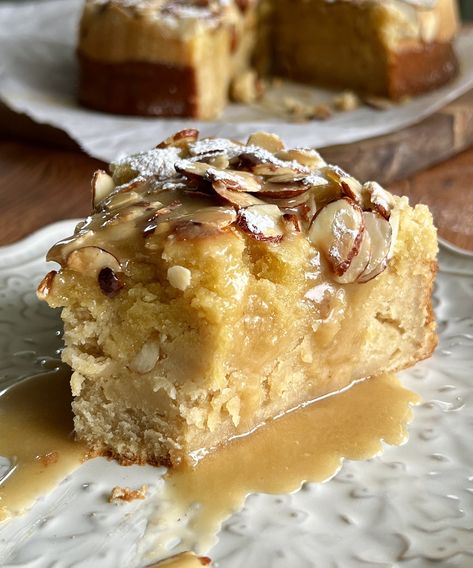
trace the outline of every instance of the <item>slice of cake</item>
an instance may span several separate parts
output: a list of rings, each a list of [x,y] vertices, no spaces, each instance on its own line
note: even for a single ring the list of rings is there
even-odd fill
[[[353,89],[359,92],[397,99],[422,93],[445,84],[457,74],[458,66],[452,43],[458,28],[456,0],[271,0],[274,6],[272,31],[273,61],[273,72],[299,81]]]
[[[123,159],[110,165],[110,175],[100,170],[93,177],[94,213],[78,225],[74,235],[52,247],[47,258],[61,264],[59,272],[49,272],[37,292],[51,307],[62,307],[65,345],[62,358],[73,368],[72,386],[76,436],[96,452],[112,455],[123,461],[173,464],[198,458],[217,445],[251,431],[267,420],[314,399],[335,392],[365,377],[405,368],[430,355],[437,342],[430,298],[436,267],[437,241],[430,213],[425,206],[410,207],[407,198],[395,197],[373,182],[362,184],[338,167],[326,164],[317,151],[302,148],[288,149],[277,136],[257,132],[244,144],[224,139],[198,139],[197,131],[190,129],[178,133],[152,150]]]
[[[365,94],[378,95],[396,99],[421,93],[445,84],[456,75],[459,68],[452,44],[458,27],[456,0],[87,0],[81,21],[78,51],[80,67],[79,100],[88,107],[115,113],[169,116],[189,116],[206,119],[218,117],[226,105],[231,83],[235,87],[232,92],[244,100],[253,100],[254,94],[241,96],[241,91],[257,91],[251,66],[255,65],[261,73],[284,76],[298,81],[346,88]]]
[[[78,51],[80,70],[79,98],[82,104],[104,111],[120,114],[170,116],[192,116],[206,119],[218,116],[226,106],[231,78],[247,67],[255,40],[255,15],[254,2],[213,0],[206,1],[120,0],[87,0],[81,20]]]

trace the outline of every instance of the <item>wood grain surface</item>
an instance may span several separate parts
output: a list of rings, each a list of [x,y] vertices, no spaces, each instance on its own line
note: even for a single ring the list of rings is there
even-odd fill
[[[375,179],[385,184],[403,179],[455,155],[473,145],[473,91],[470,91],[424,120],[405,129],[382,136],[369,139],[353,144],[340,145],[321,149],[322,154],[329,162],[336,163],[349,171],[356,177],[362,180]]]

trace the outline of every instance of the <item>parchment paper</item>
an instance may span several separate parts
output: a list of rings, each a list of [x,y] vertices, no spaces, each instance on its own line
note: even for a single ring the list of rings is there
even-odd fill
[[[76,103],[77,83],[77,66],[75,55],[78,21],[82,4],[81,0],[51,0],[46,2],[21,4],[8,3],[0,6],[0,99],[13,110],[25,113],[39,123],[46,123],[66,131],[89,155],[108,161],[124,154],[152,147],[175,131],[190,126],[197,127],[204,136],[226,136],[244,139],[257,128],[278,133],[291,145],[321,147],[334,144],[352,142],[398,130],[431,114],[473,87],[473,33],[463,32],[456,43],[462,70],[461,75],[451,84],[435,92],[383,111],[363,106],[351,112],[339,113],[323,122],[288,123],[286,118],[266,110],[239,105],[230,105],[221,120],[210,122],[201,122],[188,119],[169,119],[122,117],[95,112],[81,107]],[[311,90],[322,98],[327,96],[326,92]]]

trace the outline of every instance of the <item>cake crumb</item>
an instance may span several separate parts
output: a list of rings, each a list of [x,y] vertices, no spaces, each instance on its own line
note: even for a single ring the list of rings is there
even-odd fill
[[[256,101],[264,94],[264,86],[258,77],[257,73],[253,70],[249,69],[236,76],[231,85],[231,97],[233,101],[248,104],[254,103]]]
[[[116,503],[125,501],[129,502],[135,500],[141,500],[145,499],[148,488],[148,485],[143,485],[140,489],[135,490],[125,487],[116,486],[113,488],[109,498],[109,503]]]
[[[347,112],[352,111],[358,108],[361,104],[360,99],[357,94],[352,91],[345,91],[334,97],[333,102],[334,108],[339,111],[343,112]]]
[[[186,290],[190,286],[191,280],[191,271],[185,267],[178,265],[176,265],[169,268],[167,272],[167,278],[169,282],[173,287],[182,291]]]
[[[43,466],[47,467],[48,466],[57,462],[59,458],[59,452],[55,451],[52,451],[45,454],[36,456],[36,460],[41,462]]]

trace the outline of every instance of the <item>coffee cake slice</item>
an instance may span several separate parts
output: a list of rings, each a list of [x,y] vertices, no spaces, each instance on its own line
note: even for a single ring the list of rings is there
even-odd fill
[[[224,139],[198,139],[198,132],[191,129],[177,133],[153,150],[123,159],[110,165],[110,175],[101,170],[93,176],[94,209],[92,215],[78,225],[73,236],[55,245],[47,256],[62,267],[48,274],[38,288],[39,297],[53,307],[62,307],[65,346],[62,357],[74,369],[71,382],[76,435],[94,451],[115,456],[123,462],[170,464],[196,460],[217,445],[249,432],[270,419],[324,395],[334,393],[363,378],[408,367],[431,354],[437,342],[430,298],[436,267],[437,242],[431,216],[426,206],[409,207],[407,198],[395,197],[373,182],[362,184],[338,167],[329,165],[313,149],[287,149],[277,136],[257,132],[245,144]]]

